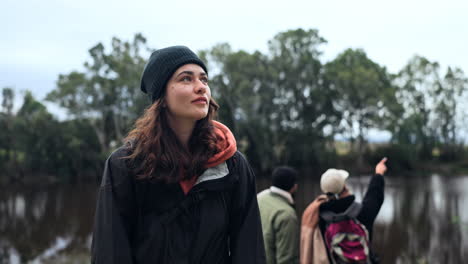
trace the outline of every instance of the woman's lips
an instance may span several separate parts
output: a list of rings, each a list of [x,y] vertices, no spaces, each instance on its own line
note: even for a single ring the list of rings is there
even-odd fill
[[[192,101],[192,103],[197,104],[207,104],[207,99],[204,97],[200,97]]]

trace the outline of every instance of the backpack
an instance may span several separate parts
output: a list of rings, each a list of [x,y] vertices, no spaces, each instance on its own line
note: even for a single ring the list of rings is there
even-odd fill
[[[325,211],[320,213],[321,218],[325,221],[326,225],[324,237],[325,243],[330,255],[332,263],[354,263],[371,264],[371,256],[369,246],[369,236],[366,227],[357,220],[357,216],[361,209],[361,204],[353,202],[345,212],[337,214],[331,211]]]

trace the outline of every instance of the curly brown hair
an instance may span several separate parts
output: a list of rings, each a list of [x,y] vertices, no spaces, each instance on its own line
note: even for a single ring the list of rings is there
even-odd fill
[[[163,181],[167,183],[171,183],[189,179],[201,174],[205,169],[205,165],[210,158],[219,151],[217,145],[217,139],[212,121],[215,117],[219,106],[213,99],[210,99],[208,113],[206,117],[197,121],[188,143],[188,150],[184,148],[169,125],[166,112],[167,108],[163,107],[164,97],[157,100],[145,110],[144,114],[136,120],[134,129],[130,131],[124,141],[131,154],[126,157],[131,164],[137,179],[151,179]]]

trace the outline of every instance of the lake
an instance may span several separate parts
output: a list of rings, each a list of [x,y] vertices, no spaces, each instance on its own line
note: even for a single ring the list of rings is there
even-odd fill
[[[444,177],[435,174],[427,177],[386,177],[386,187],[385,200],[374,227],[373,247],[384,263],[464,263],[468,258],[468,176],[458,177]],[[0,264],[30,263],[34,264],[47,263],[89,263],[89,250],[91,242],[91,234],[96,197],[97,184],[81,184],[76,186],[68,185],[56,185],[44,187],[3,186],[0,195]],[[296,207],[299,217],[308,203],[320,192],[317,178],[300,181],[300,189],[296,196]],[[370,178],[366,176],[356,177],[350,176],[348,182],[358,201],[362,198]],[[268,187],[268,181],[261,177],[258,181],[258,191]]]

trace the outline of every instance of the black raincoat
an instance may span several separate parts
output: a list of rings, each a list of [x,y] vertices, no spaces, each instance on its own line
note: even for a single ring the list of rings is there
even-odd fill
[[[127,150],[120,148],[110,156],[107,161],[98,197],[92,247],[92,264],[130,264],[185,263],[195,264],[208,263],[212,264],[219,263],[265,263],[265,257],[261,225],[255,187],[255,176],[246,160],[239,152],[218,166],[208,169],[200,176],[192,189],[185,195],[178,183],[166,184],[149,180],[137,180],[128,168],[127,163],[122,157],[128,155]]]

